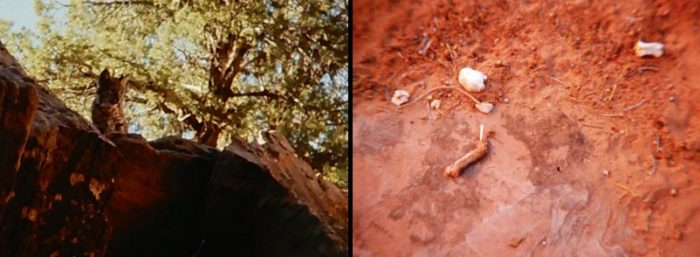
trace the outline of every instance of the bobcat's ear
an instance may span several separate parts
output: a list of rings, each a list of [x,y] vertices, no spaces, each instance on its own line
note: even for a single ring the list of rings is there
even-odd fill
[[[127,84],[130,80],[130,76],[126,75],[122,76],[120,79],[120,83],[123,85],[127,85]]]
[[[109,69],[104,69],[101,73],[99,77],[99,83],[97,84],[104,85],[108,83],[109,83],[111,75],[110,74],[108,70]]]

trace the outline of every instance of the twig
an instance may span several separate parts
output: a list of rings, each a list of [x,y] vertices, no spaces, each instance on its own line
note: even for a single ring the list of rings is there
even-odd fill
[[[592,124],[582,123],[583,126],[595,128],[603,129],[604,127],[597,125]]]
[[[424,55],[426,50],[429,49],[432,42],[432,38],[429,38],[426,45],[420,49],[419,48],[419,53],[420,55]]]
[[[568,97],[569,100],[577,103],[580,103],[581,101],[574,97],[570,95]]]
[[[410,71],[403,71],[399,77],[394,81],[395,83],[393,84],[399,84],[403,79],[404,78],[408,75],[406,74]],[[390,81],[391,83],[391,78]],[[393,79],[393,76],[392,77]]]
[[[641,101],[636,104],[635,104],[624,109],[623,111],[627,111],[637,108],[646,102],[646,99],[642,99]]]
[[[403,108],[408,106],[414,103],[432,93],[437,90],[450,89],[458,91],[468,97],[476,103],[481,103],[477,99],[467,92],[462,90],[457,87],[443,86],[442,87],[438,87],[431,89],[422,95],[416,98],[412,101],[401,106],[401,108]]]
[[[651,66],[643,66],[638,68],[638,72],[641,74],[644,71],[650,70],[653,71],[657,71],[658,73],[659,69],[659,68]]]
[[[451,45],[448,42],[446,45],[450,55],[450,62],[451,66],[449,72],[450,72],[450,76],[453,78],[458,77],[456,76],[455,75],[456,71],[454,70],[456,69],[454,63],[454,62],[456,58],[453,50]]]
[[[584,97],[584,99],[591,95],[595,94],[595,93],[598,91],[594,90],[590,92],[585,94],[585,95],[582,96],[583,99]]]
[[[389,92],[390,91],[388,83],[387,85],[384,85],[385,91],[385,93],[386,101],[389,102],[391,101],[391,96]]]
[[[430,102],[427,102],[428,115],[426,116],[428,116],[428,120],[432,120],[432,116]]]
[[[434,15],[433,19],[433,23],[435,27],[437,33],[438,31],[439,33],[439,29],[440,29],[438,24],[437,21],[436,17]]]
[[[550,76],[551,79],[565,86],[570,87],[570,85],[563,81],[553,76]]]
[[[638,196],[637,194],[630,189],[624,185],[618,182],[614,182],[615,185],[620,188],[628,192],[633,196]]]
[[[394,72],[390,78],[389,77],[388,83],[385,84],[385,94],[387,99],[386,99],[389,103],[391,100],[391,96],[389,91],[391,90],[391,85],[394,78],[398,73],[399,72]]]
[[[657,161],[654,155],[652,154],[654,153],[651,153],[652,161],[652,171],[648,174],[650,175],[652,175],[656,172],[657,168]]]
[[[603,114],[600,116],[609,117],[624,117],[624,115],[622,114],[613,113],[611,114]]]
[[[448,43],[446,44],[448,51],[449,49],[450,58],[451,56],[452,63],[454,63],[454,59],[456,59],[454,52],[451,45]]]
[[[607,101],[611,101],[616,91],[618,85],[619,84],[615,83],[611,93],[607,98]]]
[[[660,135],[657,132],[656,139],[656,143],[655,141],[656,146],[656,150],[657,152],[661,152],[662,151]]]
[[[483,124],[480,124],[480,133],[479,140],[482,141],[483,141],[483,136],[484,128]]]
[[[638,74],[642,74],[645,71],[653,71],[658,72],[659,70],[659,68],[651,66],[640,66],[636,71],[638,73]],[[626,74],[625,73],[625,77],[630,77],[635,74],[634,73],[635,71],[633,71],[635,70],[631,71]]]

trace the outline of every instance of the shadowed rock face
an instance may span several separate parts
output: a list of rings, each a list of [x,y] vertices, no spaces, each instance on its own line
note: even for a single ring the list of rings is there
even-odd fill
[[[263,146],[237,141],[222,152],[210,147],[174,137],[168,137],[149,142],[138,135],[109,134],[104,136],[88,122],[28,77],[14,59],[0,44],[0,256],[318,256],[347,256],[347,197],[334,186],[318,178],[309,166],[294,155],[294,151],[283,137],[275,133],[267,133],[267,143]]]
[[[309,165],[296,158],[287,140],[275,133],[267,133],[265,146],[251,145],[240,142],[235,142],[219,155],[210,184],[210,192],[206,202],[203,230],[204,241],[200,252],[203,256],[347,256],[347,200],[337,188],[315,176]],[[230,247],[242,243],[251,247]]]
[[[114,228],[113,236],[108,249],[108,256],[137,256],[146,253],[150,256],[185,256],[193,252],[199,243],[198,222],[202,214],[202,205],[206,196],[207,186],[217,152],[215,149],[205,149],[201,154],[172,150],[167,148],[176,149],[177,145],[166,139],[154,143],[162,149],[154,148],[140,136],[132,135],[109,134],[118,149],[126,149],[120,152],[120,157],[113,195],[109,203],[109,216]]]

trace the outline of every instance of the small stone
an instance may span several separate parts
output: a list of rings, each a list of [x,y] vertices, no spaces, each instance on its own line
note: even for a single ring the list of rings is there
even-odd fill
[[[675,96],[671,96],[668,98],[670,102],[674,102],[676,99],[676,97]]]
[[[602,173],[603,173],[603,175],[607,177],[608,176],[610,175],[610,171],[606,169],[604,169]]]
[[[676,196],[678,192],[677,189],[673,188],[670,190],[670,194],[673,196]]]

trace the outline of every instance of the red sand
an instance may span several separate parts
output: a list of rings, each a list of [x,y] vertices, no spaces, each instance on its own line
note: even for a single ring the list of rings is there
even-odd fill
[[[700,139],[700,1],[584,1],[385,1],[354,0],[353,59],[353,248],[355,256],[700,256]],[[441,111],[432,111],[433,119],[429,119],[425,100],[400,110],[386,99],[397,88],[407,90],[414,96],[447,83],[455,86],[458,69],[467,65],[488,74],[487,89],[475,97],[496,104],[490,115],[476,112],[471,101],[451,90],[433,95],[442,101]],[[442,177],[443,169],[472,148],[481,123],[491,132],[489,154],[454,179]],[[632,49],[638,39],[663,42],[667,50],[662,58],[636,58]],[[639,66],[659,69],[637,73]]]

